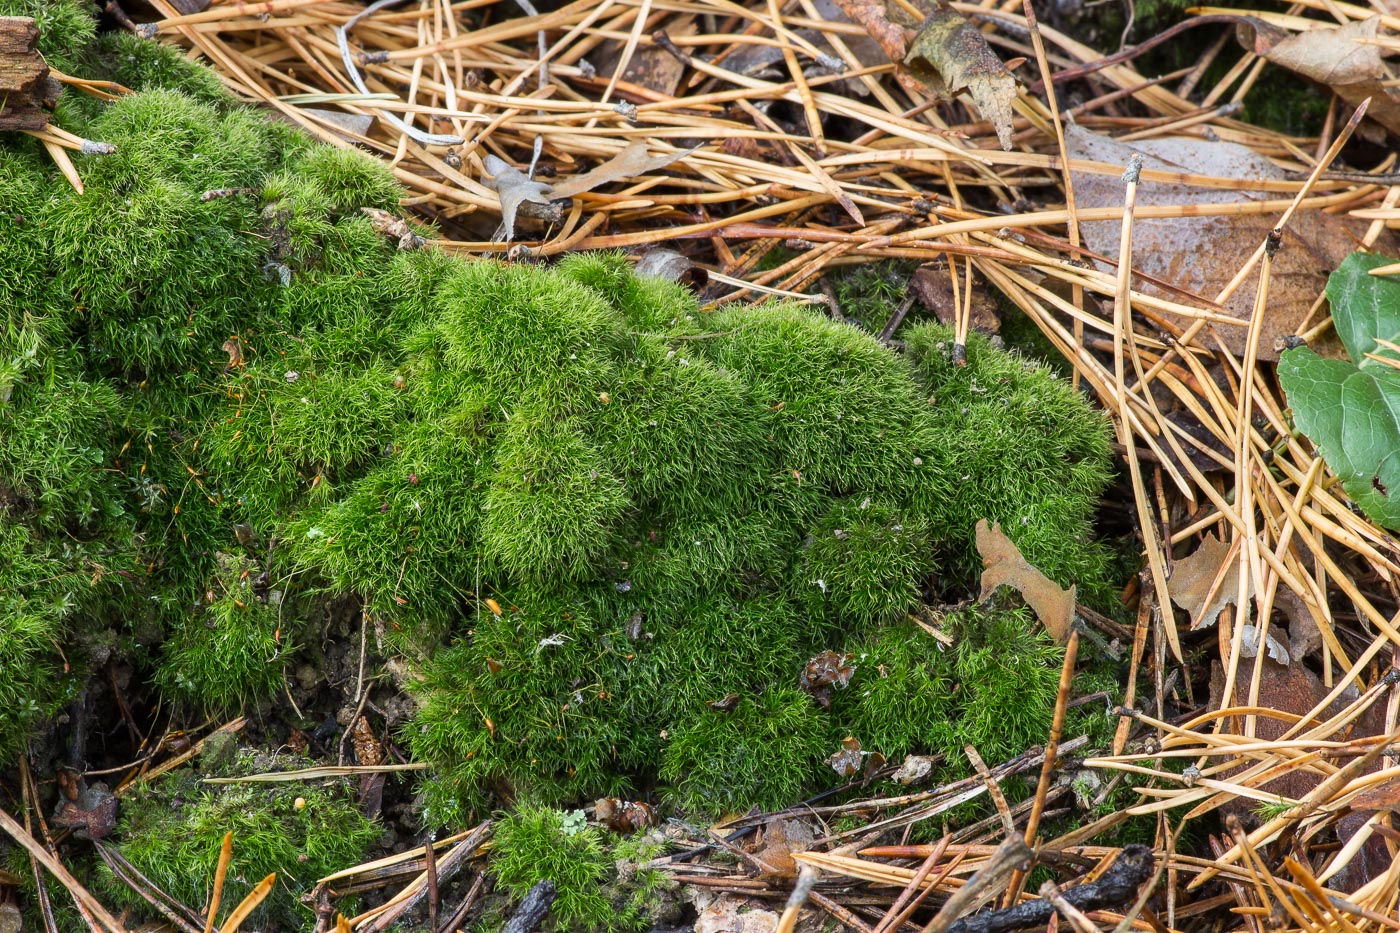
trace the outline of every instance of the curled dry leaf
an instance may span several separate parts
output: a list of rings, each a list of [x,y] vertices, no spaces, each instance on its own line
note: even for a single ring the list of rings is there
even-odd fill
[[[595,813],[598,821],[613,832],[626,835],[634,834],[658,825],[659,819],[657,812],[651,805],[640,801],[625,801],[615,797],[599,798],[595,803]]]
[[[833,686],[843,688],[848,684],[855,671],[852,655],[827,650],[811,658],[806,664],[800,678],[800,687],[808,693],[824,708],[829,708],[831,701],[831,691]]]
[[[54,826],[72,829],[77,837],[95,841],[104,839],[115,830],[118,801],[106,784],[100,782],[87,786],[70,771],[58,771],[58,780],[63,793],[53,818]]]
[[[638,260],[634,268],[635,273],[642,278],[657,278],[667,281],[680,283],[695,291],[703,289],[708,283],[708,270],[696,265],[687,257],[676,251],[663,248],[654,248],[644,253]]]
[[[850,778],[860,773],[865,755],[858,739],[848,736],[842,740],[841,747],[828,758],[828,763],[841,778]]]
[[[586,173],[560,181],[554,186],[551,196],[556,199],[572,197],[595,189],[607,183],[626,178],[630,178],[656,171],[692,154],[696,149],[665,153],[655,156],[648,155],[646,142],[634,141],[626,146],[615,156]]]
[[[1075,586],[1064,590],[1026,561],[1014,543],[1001,530],[999,524],[989,525],[984,518],[978,522],[976,529],[976,547],[984,563],[979,599],[986,600],[999,586],[1009,585],[1019,592],[1059,645],[1068,642],[1075,610]]]
[[[1391,133],[1400,135],[1400,87],[1396,87],[1395,76],[1382,57],[1383,47],[1377,42],[1382,18],[1378,15],[1336,28],[1323,28],[1294,33],[1251,17],[1243,17],[1238,32],[1242,45],[1269,61],[1328,87],[1350,106],[1355,107],[1370,98],[1366,115]]]
[[[984,36],[960,14],[941,4],[924,20],[903,61],[916,76],[938,91],[951,95],[967,90],[985,119],[992,123],[1003,150],[1012,149],[1012,104],[1017,96],[1016,79],[990,48]]]
[[[553,186],[533,180],[498,157],[487,154],[483,163],[487,176],[483,181],[487,186],[496,190],[501,202],[502,221],[507,241],[514,238],[514,223],[523,203],[548,204],[551,199],[564,199],[584,193],[610,182],[653,172],[691,154],[694,149],[649,156],[645,142],[636,141],[624,147],[617,155],[584,174],[564,179]]]
[[[516,216],[521,204],[525,202],[547,204],[549,199],[544,196],[550,189],[549,185],[531,180],[524,174],[493,154],[487,154],[483,164],[488,177],[483,179],[483,183],[497,192],[500,199],[505,240],[514,239],[514,227]]]
[[[767,867],[768,871],[760,872],[763,876],[772,879],[789,879],[796,876],[798,865],[792,855],[810,850],[814,837],[811,827],[801,820],[773,819],[764,825],[761,845],[754,854],[755,859]]]

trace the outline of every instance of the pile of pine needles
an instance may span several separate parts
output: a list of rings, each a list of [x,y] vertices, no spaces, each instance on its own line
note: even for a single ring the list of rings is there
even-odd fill
[[[1374,244],[1400,203],[1396,179],[1327,173],[1357,121],[1342,125],[1335,102],[1322,138],[1292,138],[1233,118],[1265,62],[1220,38],[1196,65],[1156,79],[1137,73],[1131,49],[1111,58],[1035,21],[1021,0],[952,3],[1005,59],[1021,58],[1009,151],[970,104],[927,97],[830,0],[581,0],[541,13],[526,0],[426,0],[362,4],[329,0],[230,2],[183,14],[167,0],[151,0],[164,19],[137,28],[208,61],[239,96],[264,103],[328,144],[359,147],[386,160],[412,195],[404,202],[445,232],[440,249],[523,258],[602,248],[672,247],[736,287],[716,301],[811,294],[827,269],[892,258],[940,263],[950,277],[959,335],[967,334],[976,283],[990,283],[1036,322],[1112,416],[1130,480],[1146,564],[1131,641],[1129,690],[1113,752],[1085,766],[1153,777],[1142,804],[1055,839],[1038,838],[1039,820],[1062,792],[1042,777],[1035,799],[1013,811],[995,790],[995,779],[1017,771],[1049,771],[1065,747],[985,771],[985,781],[835,808],[879,814],[867,830],[907,826],[988,790],[1003,819],[932,847],[884,852],[923,867],[898,867],[837,833],[799,862],[839,885],[810,892],[853,929],[897,930],[921,889],[955,897],[978,878],[1007,905],[1032,896],[1020,871],[996,874],[999,838],[1025,839],[1044,861],[1069,860],[1097,877],[1118,852],[1091,843],[1130,814],[1158,814],[1155,876],[1168,880],[1162,910],[1145,921],[1141,901],[1097,920],[1176,930],[1209,912],[1232,909],[1249,929],[1396,929],[1400,859],[1344,899],[1323,889],[1362,845],[1314,849],[1320,831],[1356,798],[1400,776],[1394,749],[1398,692],[1384,670],[1400,666],[1396,541],[1350,506],[1309,443],[1292,433],[1281,394],[1258,357],[1275,255],[1264,239],[1219,294],[1200,295],[1174,285],[1144,291],[1132,270],[1134,217],[1269,217],[1278,231],[1306,212],[1350,213],[1371,223],[1359,246]],[[1183,135],[1239,142],[1293,174],[1268,183],[1146,169],[1129,180],[1123,205],[1076,209],[1069,172],[1121,177],[1124,165],[1068,158],[1066,121],[1121,140]],[[1210,533],[1229,548],[1213,589],[1240,595],[1218,623],[1218,656],[1225,682],[1219,707],[1179,722],[1163,711],[1174,678],[1191,683],[1172,602],[1173,561]],[[1301,603],[1320,631],[1323,697],[1310,709],[1278,711],[1259,700],[1267,653],[1243,650],[1250,604],[1264,621],[1283,596]],[[489,156],[540,178],[581,173],[640,141],[650,155],[676,157],[667,168],[576,194],[560,210],[522,211],[520,225],[501,225],[501,195],[490,182]],[[1236,799],[1276,805],[1259,828],[1212,839],[1213,858],[1177,851],[1168,809],[1190,821]],[[1238,201],[1135,208],[1138,183],[1178,183],[1240,194]],[[1123,220],[1119,256],[1093,255],[1080,246],[1080,221]],[[1257,790],[1291,768],[1313,773],[1317,786],[1298,801]],[[1322,11],[1345,23],[1374,13],[1345,3],[1299,0],[1293,12]],[[1347,731],[1372,706],[1384,711],[1384,735],[1350,738]],[[1246,283],[1255,291],[1251,315],[1230,315],[1223,304]],[[884,903],[874,924],[835,902]],[[1261,719],[1283,722],[1283,736],[1267,742],[1253,737]],[[1208,92],[1202,76],[1233,54],[1240,58]],[[675,868],[690,883],[725,887],[700,869]],[[731,891],[772,890],[772,884],[728,876]],[[1226,883],[1209,899],[1194,898],[1196,886],[1214,877]],[[1309,323],[1315,336],[1328,326],[1319,294]],[[759,261],[778,245],[791,257],[760,272]],[[1132,695],[1141,673],[1154,685],[1149,704]],[[1072,82],[1082,102],[1069,109],[1058,98]],[[916,21],[925,12],[900,0],[897,7]],[[865,0],[839,0],[856,19]],[[1387,835],[1383,811],[1367,827]],[[1096,922],[1069,908],[1075,927]]]

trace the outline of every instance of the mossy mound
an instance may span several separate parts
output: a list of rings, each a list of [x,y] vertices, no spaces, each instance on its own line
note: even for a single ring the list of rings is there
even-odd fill
[[[664,846],[645,834],[620,838],[586,822],[582,812],[567,813],[546,807],[527,806],[498,818],[493,835],[491,866],[497,891],[517,903],[535,884],[547,880],[555,883],[558,893],[543,927],[547,931],[587,933],[627,933],[652,929],[666,907],[658,892],[675,885],[664,872],[636,865],[661,854]],[[492,929],[489,918],[481,923],[481,929]]]
[[[951,364],[949,333],[931,325],[913,329],[903,355],[808,308],[779,303],[706,313],[683,287],[635,277],[621,255],[573,255],[548,268],[398,250],[359,208],[396,209],[398,192],[386,167],[357,153],[316,146],[230,101],[207,80],[185,95],[167,86],[194,80],[179,57],[70,29],[54,53],[116,70],[145,91],[107,105],[83,102],[65,113],[117,154],[75,157],[88,193],[76,196],[32,144],[0,151],[0,334],[0,508],[3,512],[0,655],[35,706],[5,713],[0,748],[5,755],[64,698],[60,645],[76,681],[113,652],[151,672],[156,691],[185,710],[230,712],[270,701],[299,645],[317,638],[328,599],[358,601],[392,650],[417,662],[421,710],[405,734],[413,753],[440,766],[425,788],[434,818],[456,818],[495,792],[550,801],[665,784],[672,800],[696,811],[786,802],[823,779],[821,762],[844,734],[863,731],[893,750],[931,745],[916,717],[886,723],[856,703],[825,710],[796,688],[805,660],[820,651],[888,653],[895,668],[932,646],[899,621],[922,596],[970,587],[975,521],[998,519],[1032,562],[1091,593],[1102,588],[1103,560],[1089,540],[1091,509],[1106,477],[1109,447],[1104,420],[1074,391],[1031,364],[974,341],[965,368]],[[1005,701],[969,687],[939,707],[974,724],[947,740],[1010,748],[1041,738],[1043,707],[1001,732],[984,728]],[[896,675],[973,685],[981,677],[1043,678],[983,656],[971,624],[951,667]],[[1027,641],[1027,665],[1057,666],[1053,651]],[[984,623],[1022,644],[1027,619]]]
[[[197,908],[208,903],[225,833],[233,833],[232,855],[223,891],[221,916],[233,908],[267,875],[276,873],[276,884],[248,921],[263,928],[290,930],[310,928],[314,915],[313,907],[300,901],[319,878],[360,861],[381,832],[361,814],[345,781],[205,784],[197,772],[187,767],[123,797],[115,848],[148,879],[178,902]],[[219,776],[235,776],[307,766],[307,762],[244,752],[228,767],[219,769]],[[97,884],[113,905],[143,912],[149,908],[139,894],[104,867],[98,869]]]

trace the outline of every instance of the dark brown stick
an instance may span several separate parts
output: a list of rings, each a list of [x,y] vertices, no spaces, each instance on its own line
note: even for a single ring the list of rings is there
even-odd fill
[[[549,880],[544,880],[533,886],[526,895],[510,919],[502,929],[502,933],[533,933],[547,914],[557,895],[555,883]]]

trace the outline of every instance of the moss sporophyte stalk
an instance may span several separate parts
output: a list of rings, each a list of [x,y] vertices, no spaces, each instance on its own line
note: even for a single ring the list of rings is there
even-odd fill
[[[567,804],[606,794],[642,794],[699,814],[787,804],[837,779],[823,762],[847,735],[887,755],[978,746],[989,761],[1045,739],[1060,656],[1024,612],[973,606],[947,619],[954,646],[943,650],[906,616],[921,599],[966,588],[979,568],[972,537],[979,518],[999,522],[1033,564],[1094,600],[1107,593],[1108,551],[1090,540],[1090,518],[1110,469],[1105,420],[1052,373],[973,337],[964,367],[953,364],[951,333],[928,323],[905,328],[901,352],[805,306],[777,302],[705,312],[684,287],[634,275],[621,254],[572,255],[545,267],[398,248],[361,208],[401,213],[390,170],[359,152],[323,147],[229,99],[208,73],[168,48],[116,34],[97,38],[75,5],[0,0],[0,13],[43,13],[50,61],[139,90],[108,103],[68,93],[54,118],[71,131],[115,145],[111,156],[73,156],[87,190],[77,196],[33,139],[5,137],[0,149],[0,652],[0,755],[12,756],[112,660],[132,668],[181,716],[250,711],[282,702],[287,675],[321,646],[328,607],[349,605],[373,623],[375,650],[407,659],[417,710],[399,735],[413,759],[434,764],[420,787],[429,822],[458,822],[502,799]],[[826,649],[851,657],[855,675],[824,709],[797,686],[805,661]]]

